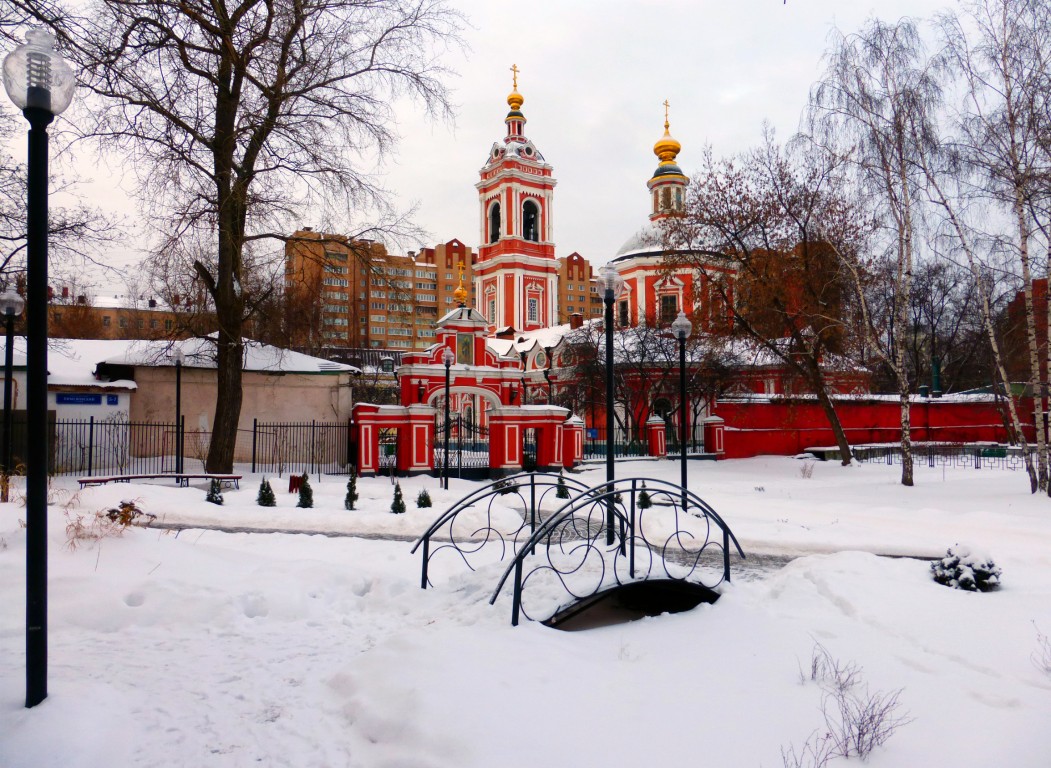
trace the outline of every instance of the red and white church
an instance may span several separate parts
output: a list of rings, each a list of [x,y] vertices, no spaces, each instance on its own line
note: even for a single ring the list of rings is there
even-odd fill
[[[467,307],[463,284],[457,292],[458,307],[437,321],[436,343],[424,351],[404,354],[399,371],[400,403],[396,406],[358,404],[354,410],[360,471],[365,475],[380,471],[382,435],[397,433],[396,470],[407,473],[434,471],[437,428],[444,422],[445,395],[458,423],[476,425],[488,433],[489,467],[495,477],[520,471],[525,461],[524,440],[533,441],[536,467],[556,470],[581,461],[586,428],[605,428],[602,408],[586,414],[587,423],[557,404],[559,389],[575,386],[566,362],[570,343],[566,338],[586,321],[579,315],[568,325],[557,325],[559,265],[555,253],[553,168],[527,135],[516,66],[503,139],[492,144],[477,182],[481,244],[474,265],[474,307]],[[700,269],[668,266],[660,232],[662,220],[683,212],[689,180],[676,162],[682,146],[671,136],[666,101],[664,134],[652,148],[659,162],[648,182],[649,216],[609,262],[624,282],[614,306],[614,323],[619,329],[640,324],[661,328],[683,311],[697,333],[721,335],[732,326],[732,300],[737,273],[733,260],[713,258]],[[751,428],[737,426],[758,419],[755,431],[765,442],[776,432],[783,438],[769,453],[799,452],[804,444],[831,444],[824,416],[816,406],[757,408],[746,399],[715,404],[697,403],[687,409],[705,423],[704,442],[711,455],[752,455],[764,451],[754,440],[746,445],[736,433],[738,449],[725,448],[722,413],[733,414],[730,430],[743,433]],[[790,376],[782,362],[755,354],[734,374],[736,395],[786,395]],[[895,405],[890,403],[886,413],[863,412],[853,440],[894,439]],[[667,427],[677,426],[647,412],[632,414],[634,423],[643,425],[651,455],[664,455]],[[839,384],[842,393],[864,394],[866,377],[847,373]],[[959,417],[949,416],[949,424],[959,426]],[[928,437],[933,425],[928,407]],[[641,399],[650,409],[653,397]],[[979,439],[996,439],[986,432]]]

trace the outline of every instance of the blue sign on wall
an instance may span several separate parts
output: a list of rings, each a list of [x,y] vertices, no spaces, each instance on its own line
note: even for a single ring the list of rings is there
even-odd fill
[[[71,393],[56,393],[56,404],[75,405],[101,405],[101,394]]]
[[[119,399],[117,395],[107,395],[107,405],[112,406],[117,406],[119,402]]]

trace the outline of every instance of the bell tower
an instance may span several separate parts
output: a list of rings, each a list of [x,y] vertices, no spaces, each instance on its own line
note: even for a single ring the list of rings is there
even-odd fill
[[[493,329],[509,326],[522,331],[554,325],[558,316],[558,273],[553,234],[553,190],[556,184],[551,167],[524,132],[526,119],[521,109],[524,99],[517,89],[518,68],[513,64],[513,90],[506,100],[510,110],[505,118],[506,136],[492,145],[476,186],[479,194],[481,243],[474,267],[474,283],[477,308]]]

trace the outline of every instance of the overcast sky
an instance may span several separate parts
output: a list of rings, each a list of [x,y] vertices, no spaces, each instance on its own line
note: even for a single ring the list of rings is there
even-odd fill
[[[599,266],[613,256],[622,243],[644,223],[649,208],[645,184],[658,163],[651,148],[663,133],[663,100],[671,102],[671,133],[683,146],[678,162],[688,175],[697,165],[703,145],[710,142],[718,156],[757,144],[764,119],[785,139],[796,130],[811,86],[823,70],[821,60],[831,30],[854,31],[872,14],[893,20],[905,15],[927,17],[948,5],[947,0],[688,0],[534,0],[528,3],[450,0],[469,20],[467,52],[451,51],[446,61],[458,75],[450,81],[457,114],[453,125],[426,119],[406,103],[398,111],[400,141],[396,154],[384,160],[385,182],[403,208],[418,202],[418,223],[430,233],[427,246],[456,237],[474,247],[480,239],[476,181],[491,144],[503,138],[512,63],[520,67],[519,88],[525,99],[526,132],[554,169],[556,181],[554,218],[557,256],[578,252]],[[121,208],[123,199],[105,168],[92,164],[92,198],[110,208]],[[304,211],[299,225],[320,225],[320,212]],[[133,242],[114,257],[133,254]]]
[[[711,142],[716,154],[733,153],[759,142],[762,122],[767,119],[783,139],[795,132],[810,88],[822,71],[821,57],[832,27],[854,32],[872,14],[893,20],[905,15],[927,17],[947,6],[946,0],[845,0],[663,0],[538,0],[525,4],[472,0],[456,0],[474,26],[466,32],[470,48],[454,83],[458,111],[455,127],[416,122],[410,113],[401,117],[402,142],[387,182],[404,199],[419,202],[419,220],[437,243],[456,237],[475,247],[480,239],[477,194],[473,186],[492,142],[502,139],[513,63],[520,67],[519,88],[525,99],[526,132],[553,167],[556,181],[554,216],[557,256],[578,252],[598,265],[612,257],[623,242],[643,224],[650,208],[645,184],[658,163],[651,149],[663,132],[663,100],[671,102],[671,133],[683,146],[678,162],[688,175],[697,165],[703,145]]]

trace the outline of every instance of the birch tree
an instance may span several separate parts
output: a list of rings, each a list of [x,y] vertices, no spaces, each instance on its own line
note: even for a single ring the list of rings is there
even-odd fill
[[[916,132],[926,135],[940,99],[940,89],[925,54],[915,22],[906,18],[892,24],[873,18],[856,34],[836,36],[826,54],[826,73],[812,92],[808,120],[813,140],[825,150],[847,159],[853,166],[876,219],[880,223],[895,266],[891,284],[893,345],[885,332],[873,325],[864,297],[860,269],[848,261],[847,267],[855,271],[859,302],[872,347],[882,357],[895,376],[899,396],[902,462],[901,484],[911,487],[914,483],[911,441],[910,401],[911,385],[905,358],[906,346],[897,338],[908,326],[908,313],[921,218],[919,189],[918,156],[925,144],[916,140]]]
[[[1043,421],[1048,376],[1046,351],[1042,373],[1033,295],[1033,278],[1039,273],[1037,233],[1048,225],[1038,215],[1050,195],[1048,184],[1051,82],[1051,11],[1043,0],[975,0],[964,5],[962,12],[942,15],[939,26],[944,40],[947,63],[962,82],[965,100],[955,115],[958,135],[955,149],[962,163],[975,175],[974,193],[989,203],[989,215],[982,218],[995,225],[1000,211],[1011,224],[1003,231],[985,233],[1000,237],[1014,254],[1022,281],[1025,299],[1026,334],[1037,448],[1037,488],[1051,493],[1048,478],[1048,448]],[[1046,251],[1045,275],[1051,277],[1051,251]]]

